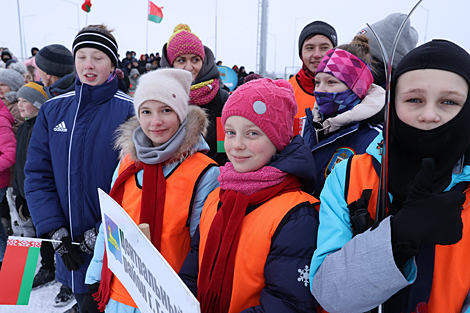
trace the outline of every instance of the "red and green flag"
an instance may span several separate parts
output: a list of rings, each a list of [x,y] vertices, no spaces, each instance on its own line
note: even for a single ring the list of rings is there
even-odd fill
[[[163,17],[163,13],[162,11],[163,7],[159,7],[150,1],[148,1],[148,7],[149,5],[148,12],[148,20],[156,23],[160,23],[162,21]]]
[[[40,251],[41,240],[39,239],[9,236],[8,242],[0,274],[0,305],[28,305],[37,264]]]
[[[216,120],[216,126],[217,144],[217,152],[220,153],[224,153],[226,152],[224,146],[225,133],[221,122],[221,117],[217,117]]]
[[[84,4],[82,4],[82,10],[83,10],[88,13],[89,12],[90,12],[92,4],[91,5],[91,0],[85,0]]]

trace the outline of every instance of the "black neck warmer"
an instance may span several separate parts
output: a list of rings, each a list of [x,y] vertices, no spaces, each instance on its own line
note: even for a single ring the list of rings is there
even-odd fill
[[[389,158],[389,190],[397,201],[393,201],[400,204],[405,200],[419,170],[423,158],[432,158],[436,163],[433,187],[434,192],[441,192],[450,184],[452,171],[457,162],[463,157],[470,143],[470,99],[468,95],[465,103],[459,113],[452,119],[443,125],[431,130],[421,130],[408,125],[400,120],[396,113],[394,103],[396,85],[399,75],[409,71],[423,69],[438,69],[453,72],[463,77],[470,87],[470,55],[463,49],[455,44],[445,40],[434,40],[416,48],[406,55],[397,67],[392,81],[390,109]]]

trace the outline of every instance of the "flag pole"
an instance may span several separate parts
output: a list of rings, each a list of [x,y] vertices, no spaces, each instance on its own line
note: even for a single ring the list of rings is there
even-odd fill
[[[148,26],[149,22],[148,24],[149,12],[150,5],[149,1],[151,0],[148,0],[147,6],[147,10],[146,25],[146,53],[148,53]]]

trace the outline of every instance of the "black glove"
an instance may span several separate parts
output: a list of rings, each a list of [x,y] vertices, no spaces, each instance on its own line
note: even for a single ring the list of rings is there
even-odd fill
[[[91,285],[85,285],[88,289],[88,291],[85,295],[82,302],[81,307],[81,313],[98,313],[100,312],[98,308],[98,302],[94,299],[93,294],[97,292],[99,288],[99,282],[98,282]]]
[[[88,254],[93,254],[98,232],[96,228],[93,228],[86,231],[85,231],[83,235],[76,238],[80,243],[80,249],[84,252]]]
[[[84,264],[84,261],[72,244],[71,238],[68,231],[65,227],[61,227],[61,228],[54,230],[49,233],[51,239],[61,242],[52,242],[54,249],[61,257],[68,271],[75,270],[79,270],[80,265]]]
[[[462,206],[466,198],[464,194],[460,191],[452,191],[436,194],[432,192],[432,188],[434,172],[434,160],[427,158],[422,161],[420,170],[415,179],[415,181],[402,207],[395,216],[391,218],[392,238],[392,242],[399,243],[410,243],[412,249],[418,250],[422,244],[441,245],[448,245],[456,243],[462,238],[463,225],[461,216],[462,210]]]

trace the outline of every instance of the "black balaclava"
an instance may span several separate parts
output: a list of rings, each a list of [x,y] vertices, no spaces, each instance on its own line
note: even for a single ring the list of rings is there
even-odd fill
[[[404,201],[420,168],[422,158],[432,158],[435,162],[435,168],[433,188],[433,192],[441,192],[449,185],[453,168],[465,153],[470,143],[470,98],[467,93],[467,99],[459,113],[452,119],[446,123],[432,130],[420,130],[401,121],[397,116],[394,103],[396,87],[399,76],[409,71],[424,69],[438,69],[453,72],[463,77],[470,87],[470,55],[458,45],[446,40],[433,40],[414,49],[407,54],[398,65],[393,75],[391,91],[390,113],[389,160],[389,189],[399,204]]]

